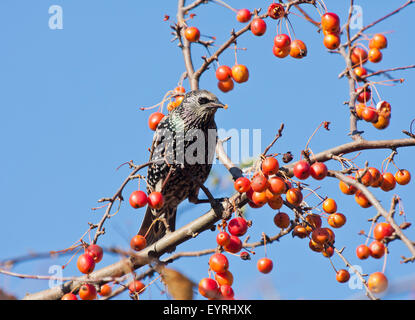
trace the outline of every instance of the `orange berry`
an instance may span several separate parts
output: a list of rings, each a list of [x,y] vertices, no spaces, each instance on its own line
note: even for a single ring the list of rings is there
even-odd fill
[[[329,12],[326,12],[321,18],[321,27],[324,31],[333,33],[338,31],[339,30],[340,24],[340,20],[337,14]]]
[[[384,129],[388,127],[390,123],[390,118],[379,115],[376,122],[372,123],[372,125],[376,128],[380,130]]]
[[[247,81],[249,77],[249,72],[246,66],[239,64],[238,65],[234,65],[231,70],[232,72],[232,79],[238,83],[242,83]]]
[[[369,290],[375,293],[380,293],[386,290],[388,286],[388,280],[384,274],[380,272],[375,272],[369,276],[368,283]]]
[[[360,47],[356,47],[352,49],[351,56],[351,60],[354,66],[355,65],[361,65],[367,62],[368,56],[368,55],[367,51]]]
[[[368,57],[369,61],[371,61],[373,63],[377,63],[381,61],[383,56],[381,51],[380,50],[376,48],[373,48],[369,50]]]
[[[297,59],[300,59],[307,56],[307,48],[304,42],[300,40],[295,40],[291,42],[290,47],[290,56]]]
[[[355,200],[361,207],[366,208],[370,207],[372,205],[363,193],[359,190],[358,190],[355,195]]]
[[[323,202],[323,203],[322,207],[325,212],[331,214],[331,213],[335,213],[337,210],[337,205],[334,199],[328,198]]]
[[[409,171],[405,169],[400,169],[402,170],[398,170],[395,174],[395,179],[398,184],[402,185],[406,185],[410,182],[411,178],[411,175]]]
[[[100,287],[99,295],[100,294],[102,296],[107,296],[111,295],[112,291],[112,289],[110,285],[106,284],[105,284]]]
[[[291,204],[295,206],[299,206],[301,204],[303,197],[303,196],[300,189],[296,188],[292,188],[288,190],[286,194],[286,200]]]
[[[339,47],[341,42],[340,37],[339,35],[335,34],[326,34],[324,38],[323,43],[326,48],[330,50],[334,50],[338,48]]]
[[[196,42],[199,40],[200,36],[200,32],[198,28],[194,27],[187,27],[184,32],[184,35],[186,39],[190,42]]]
[[[232,79],[230,78],[224,81],[218,81],[218,87],[221,91],[226,93],[227,92],[231,91],[234,87],[234,83]]]
[[[339,182],[339,187],[342,193],[349,195],[352,195],[356,193],[357,189],[357,188],[351,185],[350,186],[344,182],[342,181]],[[350,178],[355,179],[354,177],[348,176]]]
[[[221,273],[216,273],[215,275],[215,279],[219,285],[227,285],[232,286],[234,280],[233,275],[230,271],[226,270],[225,272]]]
[[[346,218],[343,214],[339,213],[334,213],[330,215],[328,219],[328,223],[331,227],[335,228],[339,228],[343,226],[346,222]]]
[[[80,287],[79,291],[79,295],[82,300],[93,300],[96,298],[97,294],[97,292],[95,286],[91,284],[84,284]]]
[[[387,38],[382,34],[375,34],[371,40],[369,42],[369,48],[372,49],[372,48],[383,49],[387,47]]]
[[[345,282],[349,281],[350,277],[350,273],[346,270],[344,269],[340,269],[342,270],[337,271],[336,278],[337,281],[341,283],[345,283]]]
[[[383,175],[383,181],[381,185],[381,189],[386,192],[390,191],[394,189],[396,185],[396,181],[394,176],[393,174],[389,172],[385,172]]]
[[[146,239],[141,235],[136,235],[131,239],[130,244],[130,246],[133,250],[138,251],[139,251],[145,248],[147,243],[146,244]]]

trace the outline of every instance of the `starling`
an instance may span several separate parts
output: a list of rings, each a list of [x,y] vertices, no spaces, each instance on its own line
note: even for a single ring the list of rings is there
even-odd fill
[[[207,179],[211,169],[217,138],[217,129],[214,117],[217,109],[225,107],[215,95],[205,90],[195,90],[187,93],[184,97],[182,103],[161,120],[154,135],[150,159],[153,163],[149,166],[147,176],[147,189],[149,193],[155,191],[161,192],[164,198],[164,206],[160,209],[155,209],[148,207],[138,235],[146,236],[148,246],[162,238],[166,233],[166,226],[170,232],[175,230],[175,224],[177,207],[183,200],[187,199],[191,202],[197,203],[199,188]],[[153,221],[163,215],[164,221],[158,220],[152,225]]]

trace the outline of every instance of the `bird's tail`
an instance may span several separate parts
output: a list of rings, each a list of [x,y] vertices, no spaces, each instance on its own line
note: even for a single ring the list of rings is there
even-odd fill
[[[153,221],[159,217],[164,214],[165,221],[166,221],[169,227],[170,231],[174,232],[175,228],[176,212],[177,208],[164,207],[158,210],[147,207],[146,213],[138,234],[146,237],[147,246],[149,246],[157,241],[163,237],[166,233],[166,227],[163,221],[159,220],[153,223]]]

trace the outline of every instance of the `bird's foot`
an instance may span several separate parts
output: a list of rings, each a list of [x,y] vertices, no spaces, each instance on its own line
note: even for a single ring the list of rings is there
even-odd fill
[[[188,198],[189,202],[190,202],[194,204],[199,204],[210,203],[213,207],[213,205],[217,206],[220,202],[224,201],[228,198],[222,198],[204,199],[200,199],[196,197],[190,197]]]

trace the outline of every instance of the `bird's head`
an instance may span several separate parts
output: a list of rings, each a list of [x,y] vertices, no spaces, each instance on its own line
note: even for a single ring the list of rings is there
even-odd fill
[[[176,110],[185,115],[192,115],[206,121],[212,119],[218,108],[226,108],[226,105],[220,102],[218,98],[212,93],[206,90],[196,90],[188,92],[185,96],[181,104]]]

